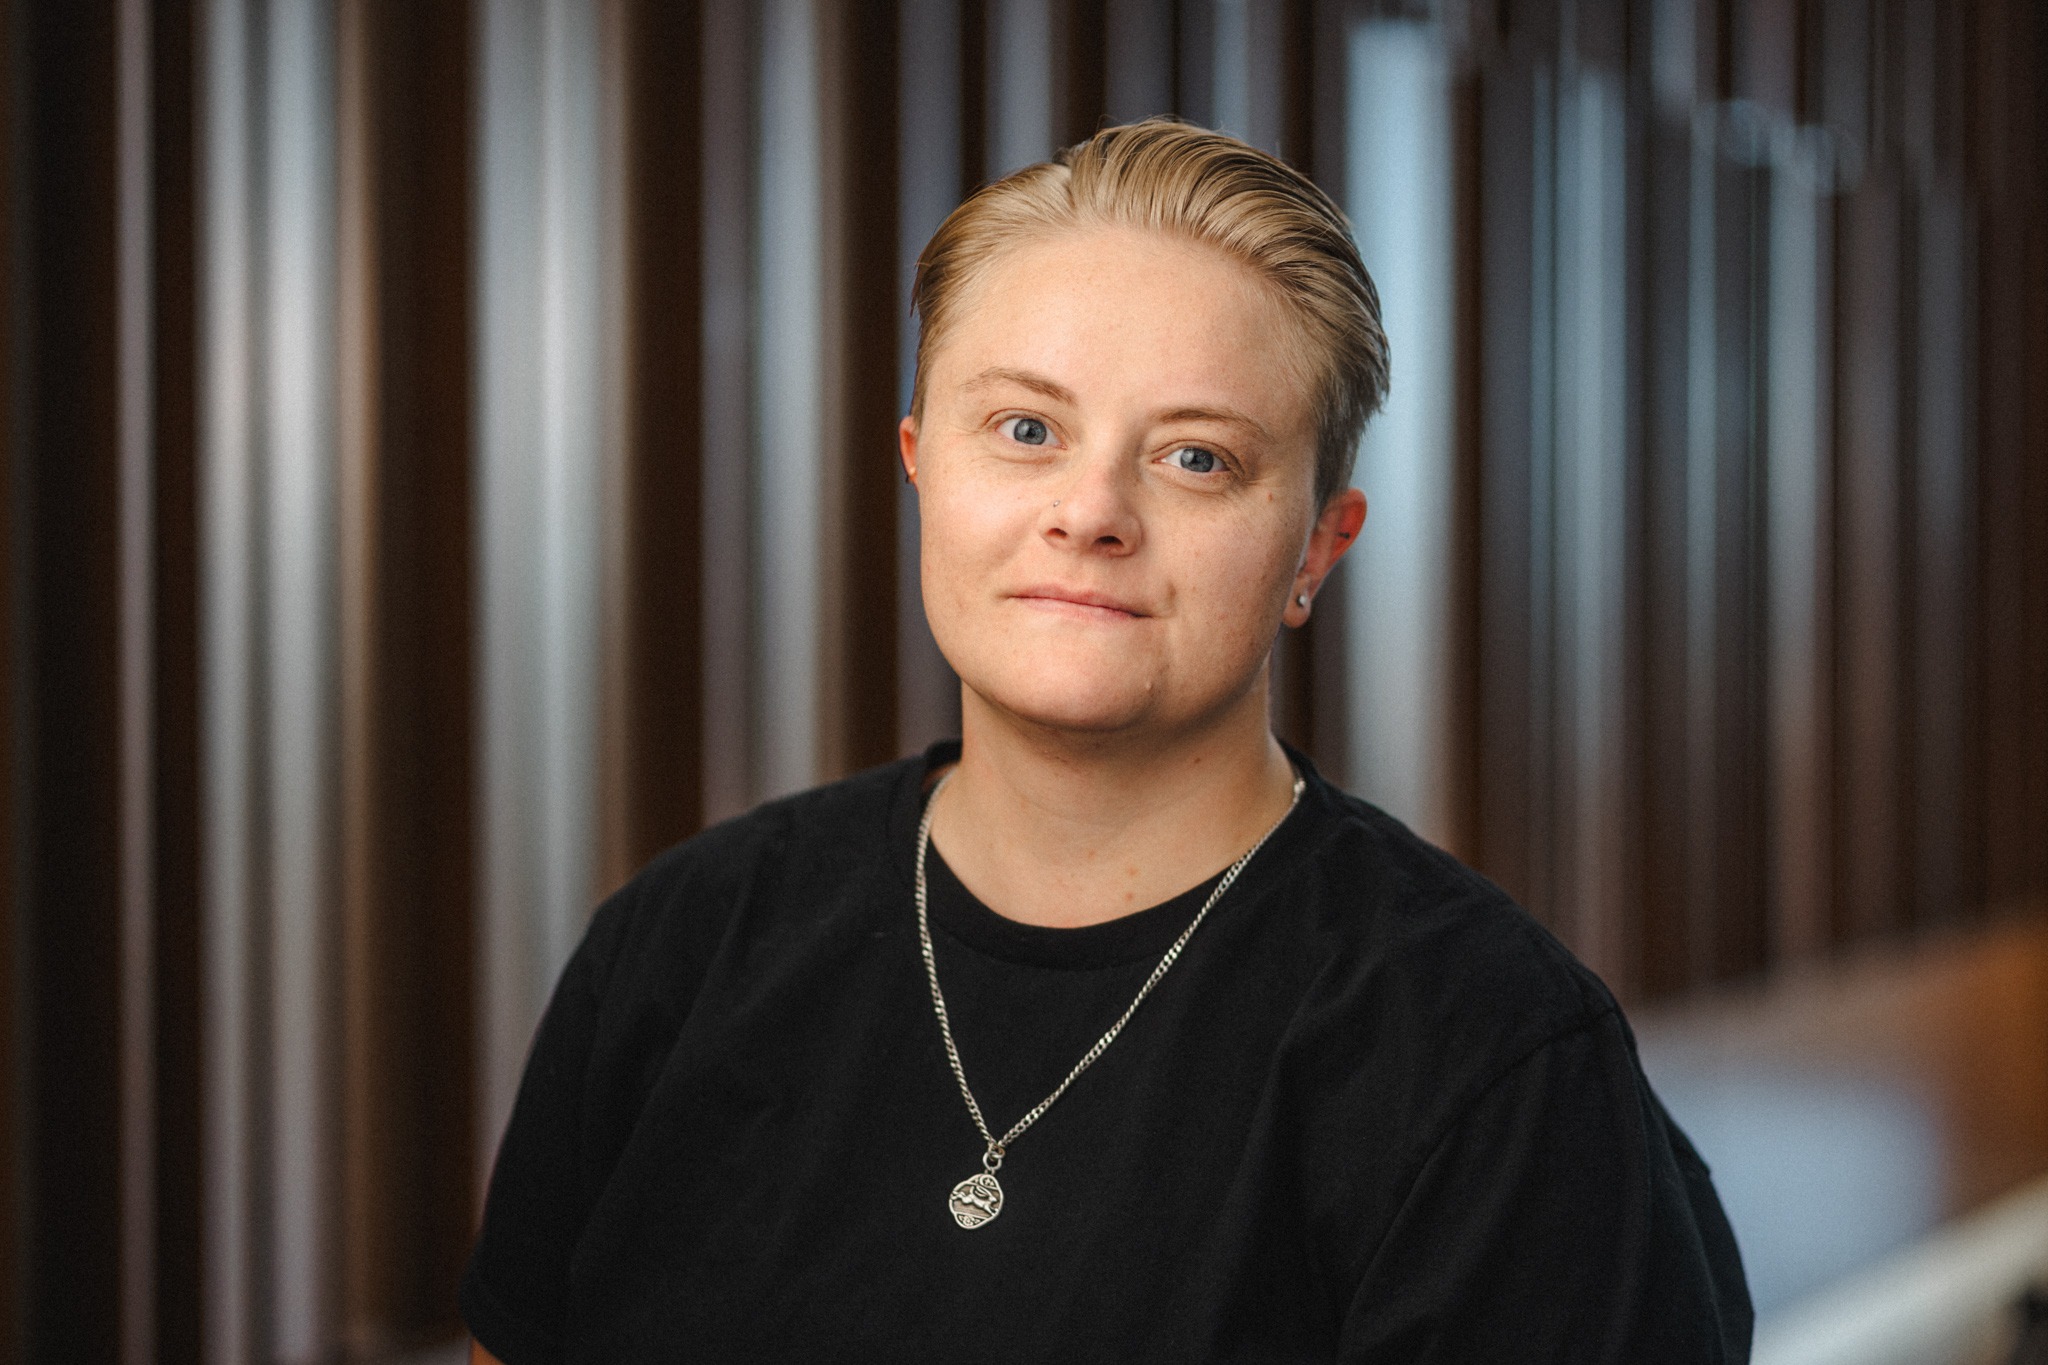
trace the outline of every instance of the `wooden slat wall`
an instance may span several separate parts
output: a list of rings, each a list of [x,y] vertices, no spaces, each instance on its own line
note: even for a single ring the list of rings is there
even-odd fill
[[[2038,576],[2038,456],[2026,457],[2040,334],[2029,271],[2038,197],[2039,17],[2016,8],[1881,0],[1822,5],[1756,0],[1716,7],[1643,2],[1618,13],[1580,3],[1469,10],[1481,125],[1467,174],[1475,188],[1482,350],[1467,401],[1478,414],[1476,756],[1469,773],[1478,862],[1595,957],[1557,863],[1575,819],[1550,752],[1549,720],[1573,684],[1555,671],[1557,555],[1576,553],[1546,509],[1545,415],[1562,381],[1539,338],[1553,257],[1545,128],[1578,63],[1626,69],[1630,110],[1631,415],[1628,642],[1633,776],[1625,855],[1635,899],[1627,964],[1611,972],[1625,995],[1654,995],[1767,970],[1780,955],[1948,922],[2040,883],[2036,629],[2025,608]],[[1772,254],[1777,215],[1812,211],[1815,281],[1788,281]],[[1771,384],[1789,362],[1825,391],[1807,419],[1775,411]],[[1818,490],[1818,519],[1795,529],[1784,499]],[[1799,450],[1770,443],[1821,439],[1826,465],[1804,473]],[[1816,318],[1773,314],[1781,308],[1820,307]]]
[[[1507,6],[1299,0],[1226,12],[1213,0],[793,0],[776,11],[817,55],[817,174],[796,190],[818,227],[817,360],[820,515],[814,777],[882,761],[951,727],[950,676],[922,639],[893,430],[908,377],[907,266],[932,217],[1039,127],[1054,142],[1150,112],[1235,119],[1343,198],[1350,25],[1433,15],[1454,58],[1456,404],[1449,825],[1439,834],[1559,929],[1633,1001],[1667,996],[2048,895],[2048,183],[2042,138],[2048,17],[2027,0],[1538,0]],[[334,59],[335,223],[334,407],[338,628],[325,705],[339,755],[336,1012],[312,1048],[334,1048],[335,1184],[292,1216],[331,1235],[294,1321],[336,1358],[363,1358],[459,1333],[452,1302],[504,1077],[539,999],[493,1003],[485,962],[566,951],[493,903],[492,817],[533,798],[532,774],[488,774],[484,606],[522,587],[491,579],[480,496],[495,469],[482,328],[485,153],[506,153],[477,115],[486,29],[507,16],[593,36],[595,172],[554,179],[596,199],[549,206],[594,232],[600,346],[620,411],[588,418],[604,525],[569,547],[594,573],[591,658],[559,661],[594,678],[589,847],[568,850],[591,902],[660,847],[763,794],[763,747],[762,612],[759,325],[768,48],[753,4],[639,0],[373,2],[319,11]],[[199,136],[220,74],[202,31],[250,36],[244,98],[262,110],[270,0],[96,0],[0,13],[0,293],[14,322],[0,337],[0,749],[12,778],[0,800],[0,1085],[0,1357],[256,1360],[274,1345],[273,1181],[262,1013],[218,1012],[202,959],[208,848],[243,849],[251,1000],[269,999],[267,626],[251,597],[247,705],[200,715],[217,622],[204,567],[233,552],[261,588],[264,525],[219,517],[223,387],[201,391],[209,275],[235,240],[260,285],[265,186],[249,171],[239,223],[219,220]],[[1351,721],[1340,576],[1277,653],[1276,725],[1342,779]],[[1591,259],[1618,260],[1617,463],[1585,449],[1593,347],[1560,308],[1600,304]],[[247,1072],[250,1131],[209,1131],[203,1086]],[[249,764],[237,839],[206,827],[234,752]],[[147,161],[143,200],[120,198],[117,152]],[[131,319],[147,319],[146,376],[119,346]],[[1606,218],[1562,195],[1598,183],[1617,194]],[[119,234],[140,229],[143,268],[121,274]],[[1044,69],[1017,71],[1007,41],[1042,44]],[[230,376],[262,384],[262,337]],[[123,446],[119,413],[145,413],[146,439]],[[247,485],[261,507],[261,434]]]

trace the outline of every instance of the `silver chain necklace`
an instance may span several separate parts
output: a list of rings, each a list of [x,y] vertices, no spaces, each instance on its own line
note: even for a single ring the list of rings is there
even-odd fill
[[[1165,953],[1123,1013],[1051,1092],[998,1139],[993,1134],[968,1083],[950,1025],[949,1015],[938,978],[928,917],[926,858],[937,795],[951,776],[950,772],[930,793],[918,828],[915,873],[915,894],[921,952],[948,1061],[972,1119],[987,1145],[983,1159],[984,1171],[956,1184],[948,1198],[948,1210],[963,1229],[975,1229],[994,1219],[1003,1207],[1004,1193],[996,1176],[1010,1145],[1048,1111],[1070,1086],[1114,1041],[1180,955],[1193,934],[1243,870],[1298,805],[1305,783],[1297,774],[1288,810],[1222,875],[1201,908]]]

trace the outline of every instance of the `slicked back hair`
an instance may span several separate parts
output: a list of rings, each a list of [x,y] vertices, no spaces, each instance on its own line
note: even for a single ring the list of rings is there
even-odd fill
[[[1316,504],[1320,508],[1349,483],[1359,436],[1388,393],[1389,361],[1377,290],[1363,265],[1343,212],[1317,185],[1279,159],[1229,136],[1169,119],[1157,118],[1104,129],[1056,156],[982,187],[949,215],[918,257],[912,302],[920,325],[912,413],[922,415],[926,374],[965,292],[1008,249],[1067,228],[1126,227],[1153,230],[1217,248],[1252,269],[1297,319],[1317,409]]]

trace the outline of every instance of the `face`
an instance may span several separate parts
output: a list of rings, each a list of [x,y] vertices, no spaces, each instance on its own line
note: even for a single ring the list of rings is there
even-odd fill
[[[1314,503],[1315,420],[1292,317],[1255,274],[1215,249],[1136,229],[1073,229],[1009,249],[957,303],[949,333],[928,363],[922,414],[902,424],[903,459],[921,499],[923,597],[937,642],[974,697],[1021,720],[1059,730],[1108,733],[1198,726],[1240,705],[1263,704],[1266,661],[1279,624],[1307,617],[1294,597],[1312,593],[1356,532],[1364,501],[1353,491],[1318,509]]]

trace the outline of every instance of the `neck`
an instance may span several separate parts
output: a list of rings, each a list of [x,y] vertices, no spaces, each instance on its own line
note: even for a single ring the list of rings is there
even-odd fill
[[[965,886],[1000,915],[1027,923],[1070,928],[1114,919],[1169,899],[1225,869],[1285,813],[1291,800],[1292,768],[1267,726],[1267,682],[1263,673],[1247,695],[1208,723],[1179,734],[1103,736],[1050,732],[1010,717],[969,691],[963,693],[963,752],[934,809],[932,839]]]

